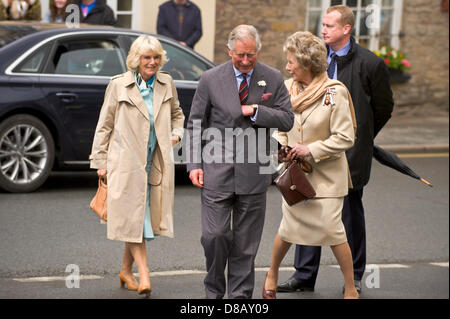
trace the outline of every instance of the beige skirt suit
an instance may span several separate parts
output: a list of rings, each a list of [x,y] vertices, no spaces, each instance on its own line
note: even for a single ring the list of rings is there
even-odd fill
[[[352,186],[349,169],[345,153],[354,143],[355,137],[351,111],[349,104],[349,96],[345,87],[338,85],[334,85],[320,98],[311,106],[301,113],[294,112],[295,118],[294,127],[288,133],[276,132],[276,137],[281,144],[293,146],[297,143],[307,145],[311,154],[306,160],[311,163],[314,171],[306,176],[316,191],[316,198],[290,206],[282,199],[282,210],[283,216],[278,233],[282,240],[295,244],[315,246],[332,246],[341,244],[347,241],[345,230],[341,217],[344,197]],[[291,87],[292,79],[286,81],[287,88]]]

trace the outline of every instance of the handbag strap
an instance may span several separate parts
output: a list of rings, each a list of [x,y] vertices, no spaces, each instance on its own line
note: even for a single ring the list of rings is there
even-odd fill
[[[307,173],[311,173],[313,169],[312,170],[312,165],[302,158],[297,158],[290,162],[292,163],[296,163],[300,166],[303,171]]]

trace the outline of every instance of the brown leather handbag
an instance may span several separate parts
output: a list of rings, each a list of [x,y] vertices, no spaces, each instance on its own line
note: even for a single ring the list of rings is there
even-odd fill
[[[102,221],[106,222],[107,220],[107,188],[106,179],[99,177],[98,186],[98,188],[96,193],[94,197],[90,203],[90,209],[94,211]]]
[[[281,193],[283,197],[289,206],[291,206],[299,202],[315,197],[316,193],[314,189],[308,180],[304,172],[311,172],[312,168],[310,164],[303,160],[299,159],[300,160],[294,160],[283,173],[276,178],[274,182]]]

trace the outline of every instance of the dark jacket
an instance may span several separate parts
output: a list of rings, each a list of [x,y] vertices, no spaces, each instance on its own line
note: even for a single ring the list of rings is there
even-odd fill
[[[83,18],[81,10],[81,6],[82,2],[81,0],[75,0],[74,2],[80,9],[80,22],[83,23],[101,25],[106,25],[117,26],[117,22],[115,18],[113,10],[106,4],[106,0],[95,0],[97,1],[95,6],[87,16]]]
[[[185,42],[189,47],[193,48],[194,46],[202,36],[202,26],[200,9],[193,3],[188,0],[184,6],[184,19],[180,30],[180,26],[178,16],[178,10],[173,0],[163,3],[159,8],[157,23],[157,33],[171,38],[176,40]]]
[[[373,151],[374,138],[390,118],[394,107],[393,94],[390,85],[390,78],[388,70],[383,60],[370,51],[358,45],[352,36],[351,41],[351,47],[347,55],[336,58],[338,71],[338,80],[344,83],[350,92],[354,105],[357,123],[357,128],[355,144],[351,149],[346,152],[349,164],[354,189],[361,189],[368,183],[370,176]]]

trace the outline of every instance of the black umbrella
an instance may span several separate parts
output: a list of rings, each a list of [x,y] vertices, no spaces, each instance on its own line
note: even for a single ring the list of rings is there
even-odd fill
[[[382,164],[392,168],[404,174],[412,177],[419,180],[428,186],[432,187],[434,186],[418,175],[393,153],[378,146],[374,144],[373,151],[373,156],[376,160]]]

